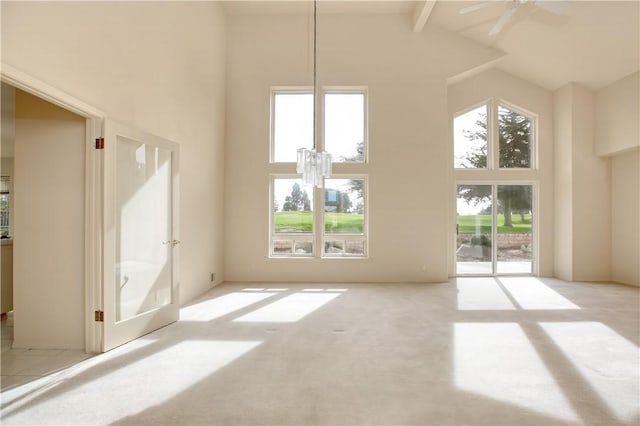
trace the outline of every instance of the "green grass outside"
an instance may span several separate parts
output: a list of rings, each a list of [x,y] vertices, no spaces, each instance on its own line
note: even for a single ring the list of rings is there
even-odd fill
[[[478,233],[489,234],[491,231],[491,225],[492,219],[491,215],[466,215],[466,216],[457,216],[458,232],[461,233]],[[504,215],[500,214],[497,217],[498,233],[531,233],[531,214],[524,214],[524,221],[521,220],[520,214],[512,214],[512,221],[513,227],[507,227],[503,226],[504,222]]]
[[[293,212],[275,212],[275,231],[280,233],[289,232],[312,232],[313,214],[309,211],[297,211]],[[363,233],[364,218],[364,214],[340,213],[326,213],[325,218],[325,232],[340,233]]]
[[[340,233],[352,233],[359,234],[363,232],[364,218],[364,214],[344,213],[325,213],[325,232]]]
[[[289,211],[285,212],[275,212],[275,232],[312,232],[312,225],[313,221],[312,212],[308,211]]]

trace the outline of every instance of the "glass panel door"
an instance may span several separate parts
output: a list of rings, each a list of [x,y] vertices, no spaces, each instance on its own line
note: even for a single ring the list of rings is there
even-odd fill
[[[532,273],[533,225],[532,204],[532,185],[497,185],[498,204],[496,245],[497,249],[497,274]]]
[[[533,189],[533,185],[491,185],[459,184],[457,188],[457,213],[456,272],[459,275],[529,274],[533,272]]]
[[[477,275],[493,274],[493,254],[492,247],[494,220],[493,215],[493,197],[491,185],[457,185],[457,218],[456,271],[458,275],[472,274]]]
[[[116,151],[116,209],[118,213],[116,219],[116,321],[121,321],[166,305],[172,302],[171,285],[172,280],[171,207],[171,151],[166,149],[123,137],[118,137]]]
[[[102,302],[103,306],[102,339],[102,350],[106,351],[166,325],[179,319],[178,294],[179,288],[175,264],[178,251],[177,202],[179,154],[178,144],[108,120],[105,124],[104,159],[104,256]]]

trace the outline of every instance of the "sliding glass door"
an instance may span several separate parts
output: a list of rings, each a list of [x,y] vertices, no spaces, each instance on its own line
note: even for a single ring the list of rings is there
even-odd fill
[[[500,274],[527,274],[532,273],[533,224],[532,219],[532,185],[497,185],[498,207],[495,212],[497,222],[496,255],[497,259],[496,272]]]
[[[457,274],[493,275],[493,255],[492,251],[493,231],[493,197],[491,185],[457,185],[457,232],[456,265]]]
[[[533,185],[469,184],[458,184],[457,189],[456,236],[456,275],[529,274],[533,272]]]

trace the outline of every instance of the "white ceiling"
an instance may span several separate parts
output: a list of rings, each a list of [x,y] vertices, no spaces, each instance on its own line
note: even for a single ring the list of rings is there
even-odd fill
[[[438,0],[435,4],[425,26],[437,26],[504,52],[505,56],[496,66],[500,69],[551,90],[556,89],[569,82],[576,82],[596,90],[640,69],[640,0],[612,1],[575,1],[565,2],[569,7],[567,16],[554,15],[537,6],[531,1],[520,6],[508,25],[497,36],[487,36],[490,30],[512,0],[494,0],[489,6],[471,13],[459,14],[461,8],[483,2],[479,1],[466,1]],[[318,0],[318,10],[320,14],[334,13],[349,14],[378,14],[382,13],[407,14],[407,26],[413,28],[415,14],[423,9],[425,1],[392,0],[388,1],[344,0],[340,1]],[[308,0],[262,1],[223,1],[226,14],[301,14],[312,13],[312,2]]]

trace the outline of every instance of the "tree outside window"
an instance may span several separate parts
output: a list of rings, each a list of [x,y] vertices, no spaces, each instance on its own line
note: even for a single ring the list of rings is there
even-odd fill
[[[454,164],[457,181],[456,254],[456,273],[461,274],[500,274],[531,273],[533,262],[533,208],[536,173],[531,173],[534,166],[534,142],[535,118],[494,100],[468,110],[454,117],[453,121],[454,141]],[[530,172],[521,175],[519,171]]]
[[[531,168],[532,136],[532,118],[499,104],[498,109],[498,144],[499,168],[503,169],[524,168]],[[457,162],[458,168],[487,168],[488,160],[487,146],[492,146],[488,137],[491,133],[488,127],[487,112],[487,106],[484,105],[456,118],[462,117],[457,125],[467,125],[459,128],[463,135],[468,147],[459,157]],[[516,212],[522,215],[531,210],[531,199],[530,187],[522,187],[500,186],[497,194],[499,211],[504,215],[504,227],[513,227],[512,213]],[[461,191],[459,195],[468,202],[473,201],[477,203],[490,198],[491,194],[482,192],[483,186],[470,186]]]

